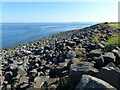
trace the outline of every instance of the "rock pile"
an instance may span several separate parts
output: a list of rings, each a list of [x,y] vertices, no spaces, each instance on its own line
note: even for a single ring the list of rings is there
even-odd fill
[[[120,48],[116,46],[112,45],[109,45],[105,46],[104,43],[105,42],[113,35],[117,32],[117,34],[119,30],[117,30],[111,31],[111,27],[107,24],[97,24],[92,26],[77,30],[70,31],[61,35],[53,35],[52,39],[47,39],[40,42],[34,43],[28,46],[24,46],[19,48],[14,49],[16,50],[6,51],[5,53],[1,54],[2,60],[1,64],[2,74],[5,78],[2,84],[2,89],[9,89],[7,88],[16,89],[27,89],[27,90],[35,88],[40,88],[46,90],[57,90],[55,89],[61,90],[65,90],[67,89],[72,90],[76,90],[97,89],[104,89],[102,90],[111,89],[111,88],[116,90],[120,88]],[[95,41],[95,36],[99,37],[99,41]]]

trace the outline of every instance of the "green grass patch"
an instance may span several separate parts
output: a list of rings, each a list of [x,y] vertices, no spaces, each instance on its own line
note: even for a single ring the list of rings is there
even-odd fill
[[[118,36],[111,37],[105,44],[106,45],[115,45],[119,47],[120,47],[120,35],[116,35]]]
[[[111,26],[112,30],[114,30],[120,28],[120,23],[110,23],[107,25]]]

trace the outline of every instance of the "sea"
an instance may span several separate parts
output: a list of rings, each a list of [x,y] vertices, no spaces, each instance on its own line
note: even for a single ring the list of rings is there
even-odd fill
[[[80,29],[86,27],[96,24],[96,22],[61,22],[57,23],[57,22],[55,23],[51,22],[49,23],[0,23],[0,42],[1,40],[0,46],[1,48],[0,49],[5,49],[10,48],[14,46],[17,46],[21,44],[25,44],[30,42],[34,42],[35,41],[49,36],[53,34],[56,34],[62,32],[76,29]]]

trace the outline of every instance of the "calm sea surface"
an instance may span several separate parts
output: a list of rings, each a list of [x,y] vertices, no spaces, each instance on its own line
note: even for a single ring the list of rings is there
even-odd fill
[[[20,44],[25,44],[29,42],[34,42],[32,41],[38,40],[40,39],[48,36],[54,34],[61,32],[67,31],[75,29],[81,28],[95,24],[97,23],[80,23],[82,22],[78,23],[78,22],[76,23],[2,23],[4,24],[0,25],[0,29],[2,30],[2,49],[8,48],[19,45]]]

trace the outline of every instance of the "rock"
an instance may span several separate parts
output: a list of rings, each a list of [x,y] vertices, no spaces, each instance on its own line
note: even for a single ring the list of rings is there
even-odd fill
[[[68,60],[69,59],[76,57],[76,53],[73,51],[68,51],[66,57],[67,55]]]
[[[20,77],[19,83],[28,83],[29,81],[29,77],[25,76],[21,76],[23,77]]]
[[[105,59],[104,60],[105,64],[107,64],[111,62],[115,62],[115,57],[113,53],[111,52],[105,52],[107,53],[103,53],[105,54],[101,56]]]
[[[109,90],[114,89],[112,90],[117,90],[117,89],[108,83],[102,80],[92,76],[88,75],[82,75],[82,77],[80,81],[76,87],[75,90],[89,90],[93,89],[96,90],[100,89],[101,90]]]
[[[18,71],[18,73],[20,76],[24,76],[26,73],[24,69],[22,68],[24,67],[17,67]]]
[[[105,65],[103,57],[99,56],[101,57],[94,57],[94,60],[92,61],[95,61],[95,68],[99,69]]]
[[[46,81],[47,85],[48,86],[54,84],[58,84],[59,80],[59,78],[51,78]]]
[[[19,84],[17,87],[17,89],[27,89],[31,87],[31,84],[29,83],[21,83],[23,84]]]
[[[6,87],[8,88],[6,89],[11,89],[11,85],[8,84]]]
[[[115,87],[115,88],[120,89],[120,69],[117,67],[111,62],[112,63],[107,64],[107,66],[101,68],[99,72],[96,76],[101,79],[109,83]]]
[[[47,81],[49,78],[49,76],[39,76],[41,77],[36,77],[34,80],[34,88],[41,88],[45,81]]]
[[[120,48],[119,50],[113,49],[112,51],[116,57],[116,62],[120,64]]]
[[[58,63],[58,59],[55,57],[51,60],[55,63]]]
[[[116,49],[116,46],[114,45],[107,45],[104,49],[105,52],[110,52],[114,49]]]
[[[76,43],[72,41],[68,41],[67,44],[68,46],[72,47],[76,45]]]
[[[71,64],[79,63],[81,61],[77,58],[72,58],[71,60]]]
[[[90,58],[95,57],[99,57],[102,53],[101,49],[93,49],[95,50],[91,50],[89,54],[89,57],[92,57]]]
[[[51,84],[53,85],[50,85],[46,88],[49,90],[56,90],[57,89],[57,85]]]
[[[101,43],[98,43],[96,46],[96,48],[100,49],[98,48],[104,49],[106,47]]]
[[[38,74],[36,69],[34,69],[30,71],[29,74],[30,76],[34,78],[37,77]]]
[[[98,70],[93,67],[95,65],[93,63],[85,62],[81,61],[83,62],[72,64],[71,65],[69,71],[69,77],[72,82],[73,86],[74,86],[78,83],[80,79],[83,74],[87,74],[95,76],[96,74],[97,72],[98,74]]]
[[[12,78],[12,72],[10,71],[8,72],[6,72],[5,75],[5,79],[6,81],[10,81]]]

